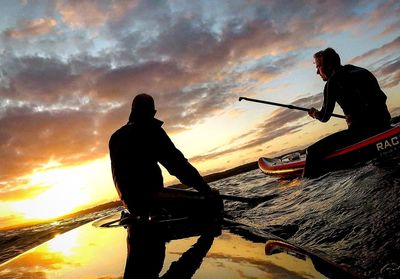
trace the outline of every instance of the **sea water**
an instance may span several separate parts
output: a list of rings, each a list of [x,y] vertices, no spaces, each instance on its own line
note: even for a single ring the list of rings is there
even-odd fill
[[[293,243],[324,256],[337,263],[344,265],[368,278],[400,278],[400,164],[396,162],[389,166],[378,166],[371,163],[354,169],[333,172],[316,179],[281,180],[264,175],[259,169],[209,183],[212,187],[218,189],[221,193],[252,198],[277,194],[275,198],[258,204],[229,201],[225,201],[225,209],[227,217],[257,230],[272,233]],[[61,221],[16,230],[0,231],[0,248],[1,254],[0,263],[61,233],[85,223],[120,210],[120,208],[115,208]]]
[[[222,180],[214,184],[230,194],[253,196],[279,194],[276,198],[254,206],[249,206],[242,203],[226,203],[226,210],[236,220],[277,235],[311,251],[316,252],[337,263],[344,265],[368,278],[400,278],[400,165],[397,161],[394,165],[384,167],[371,164],[357,168],[329,173],[317,179],[299,179],[287,181],[280,181],[264,175],[259,171],[254,171]]]

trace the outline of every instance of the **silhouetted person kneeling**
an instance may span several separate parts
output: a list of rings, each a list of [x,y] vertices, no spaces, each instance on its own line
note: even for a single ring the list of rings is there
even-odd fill
[[[171,140],[162,127],[163,122],[153,117],[156,113],[154,99],[149,94],[139,94],[133,99],[131,112],[128,123],[115,132],[111,137],[109,143],[113,179],[120,198],[124,204],[132,213],[141,214],[145,214],[159,206],[158,198],[164,191],[162,173],[158,163],[162,165],[168,170],[170,174],[175,176],[184,184],[194,188],[207,197],[213,192],[196,169],[192,166],[180,151],[176,148]]]

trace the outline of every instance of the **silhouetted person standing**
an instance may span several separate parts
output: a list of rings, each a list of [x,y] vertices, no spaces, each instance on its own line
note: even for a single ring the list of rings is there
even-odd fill
[[[319,110],[312,108],[308,111],[310,116],[323,122],[327,122],[331,117],[336,103],[338,103],[344,112],[348,126],[348,130],[340,131],[325,138],[310,146],[307,150],[307,154],[303,177],[316,177],[322,174],[321,159],[330,152],[351,144],[380,132],[390,127],[390,121],[391,117],[386,106],[386,101],[387,97],[381,89],[374,75],[366,69],[352,65],[341,66],[340,57],[331,47],[314,54],[315,63],[317,70],[317,74],[321,76],[322,80],[326,82],[324,89],[324,99],[322,108]]]
[[[168,170],[170,174],[175,176],[184,184],[194,188],[204,195],[208,195],[212,192],[211,189],[198,172],[175,146],[167,134],[162,127],[163,122],[153,117],[156,113],[154,99],[149,94],[139,94],[133,99],[131,112],[128,123],[115,132],[111,137],[109,143],[113,179],[120,198],[128,209],[140,213],[145,213],[158,205],[154,198],[160,193],[164,191],[162,173],[158,163],[162,165]]]

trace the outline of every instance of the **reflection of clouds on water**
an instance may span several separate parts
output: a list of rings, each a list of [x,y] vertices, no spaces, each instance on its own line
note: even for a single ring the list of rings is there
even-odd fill
[[[215,260],[220,267],[226,269],[232,269],[233,272],[241,275],[240,278],[259,278],[254,276],[258,274],[262,275],[266,272],[270,274],[274,278],[283,278],[289,274],[287,273],[293,273],[291,274],[295,279],[300,277],[299,273],[289,271],[285,268],[271,262],[267,259],[250,259],[246,257],[234,256],[224,254],[214,253],[209,253],[207,256],[208,260]],[[239,267],[235,265],[239,263]]]
[[[113,278],[121,276],[123,269],[126,252],[126,232],[124,228],[120,227],[116,229],[101,229],[94,227],[90,222],[76,229],[57,236],[53,239],[19,256],[12,261],[4,264],[0,268],[0,278],[37,278],[35,277],[29,277],[33,269],[38,274],[46,274],[38,278],[51,278],[55,277],[74,278],[81,278],[87,276],[96,275],[96,270],[102,270],[106,266],[110,266],[108,277]]]
[[[0,276],[10,278],[47,278],[47,272],[50,270],[57,270],[65,268],[66,265],[72,266],[79,266],[78,262],[71,261],[68,257],[73,254],[73,248],[78,245],[77,239],[79,235],[79,230],[72,230],[70,232],[57,236],[46,244],[38,247],[34,250],[26,253],[19,256],[17,261],[15,261],[8,265],[6,270],[0,270]],[[32,270],[43,270],[45,271],[29,271]]]
[[[8,265],[7,264],[7,269],[3,270],[0,269],[0,278],[37,278],[36,275],[39,278],[47,278],[48,270],[56,270],[61,268],[66,262],[66,261],[62,253],[50,253],[46,250],[42,250],[38,249],[37,251],[21,255],[18,260]]]

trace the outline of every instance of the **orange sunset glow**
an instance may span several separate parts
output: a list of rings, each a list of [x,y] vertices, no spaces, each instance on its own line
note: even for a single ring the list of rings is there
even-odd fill
[[[321,107],[324,82],[317,76],[312,56],[316,51],[333,46],[341,56],[343,64],[353,64],[367,68],[374,73],[388,98],[387,104],[392,116],[400,115],[400,25],[398,1],[242,1],[72,1],[4,1],[0,14],[0,180],[0,229],[21,224],[52,219],[118,199],[111,176],[108,142],[112,133],[127,122],[133,97],[138,93],[147,92],[155,98],[157,112],[156,117],[164,122],[163,127],[177,146],[202,175],[223,171],[256,160],[262,156],[274,156],[306,147],[320,138],[347,127],[342,119],[332,119],[327,123],[321,123],[310,118],[305,112],[237,100],[242,96],[305,107]],[[165,186],[177,182],[164,170]],[[343,114],[338,105],[334,113]]]

